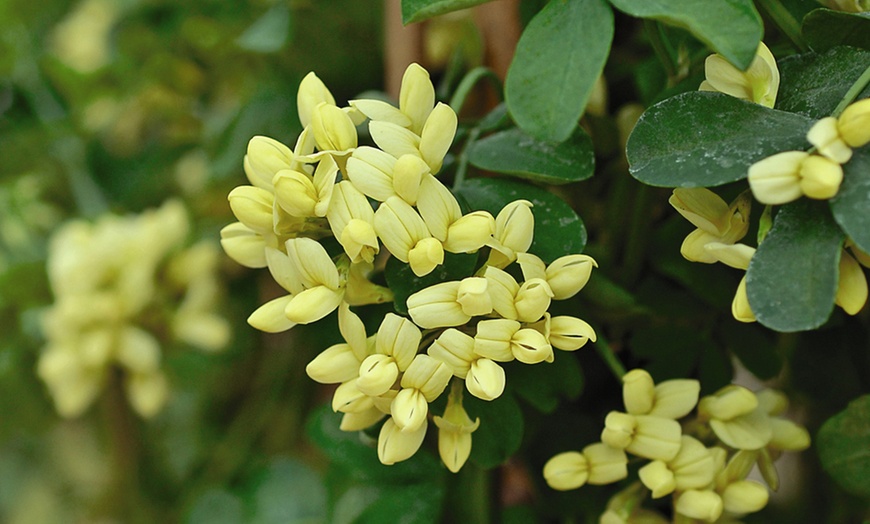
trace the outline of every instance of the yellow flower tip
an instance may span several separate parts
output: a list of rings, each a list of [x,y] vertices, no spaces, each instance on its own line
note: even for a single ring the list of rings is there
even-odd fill
[[[319,104],[324,103],[335,106],[335,100],[329,90],[322,81],[318,78],[314,72],[309,72],[301,82],[297,92],[297,108],[302,126],[306,127],[311,123],[315,109]]]
[[[264,237],[246,226],[239,221],[226,226],[220,231],[221,241],[221,246],[229,257],[243,266],[251,268],[262,268],[267,266],[266,255],[265,257],[266,242]]]
[[[837,119],[837,128],[840,136],[845,143],[852,148],[858,148],[870,143],[870,97],[850,104]]]
[[[381,395],[391,388],[395,383],[399,375],[399,369],[395,360],[392,356],[381,354],[375,354],[367,357],[358,367],[358,377],[356,380],[356,386],[359,391],[372,397]]]
[[[355,378],[359,375],[360,362],[348,344],[340,343],[329,347],[312,360],[306,367],[306,373],[311,379],[323,384],[341,383]]]
[[[721,497],[715,492],[708,490],[687,490],[677,498],[674,509],[679,514],[690,518],[702,520],[706,522],[715,522],[722,514],[724,509],[724,505]]]
[[[825,117],[816,122],[807,133],[807,140],[816,147],[820,154],[834,162],[841,164],[848,162],[852,155],[852,150],[840,135],[838,127],[838,120],[833,117]]]
[[[674,474],[665,463],[659,460],[655,460],[640,468],[638,474],[641,481],[651,492],[652,499],[660,498],[673,492],[676,488],[676,482]]]
[[[439,429],[438,439],[439,453],[443,462],[451,472],[455,473],[460,470],[470,455],[472,444],[472,434],[480,425],[479,417],[472,421],[462,405],[462,389],[454,387],[448,398],[448,403],[443,415],[433,417],[433,421]]]
[[[800,171],[801,180],[800,185],[802,191],[807,197],[815,199],[824,200],[834,197],[837,193],[843,180],[843,171],[841,165],[826,158],[821,156],[811,155],[802,163]]]
[[[298,323],[288,319],[285,313],[285,309],[294,296],[287,295],[270,301],[262,305],[249,316],[247,320],[248,324],[261,331],[268,333],[276,333],[288,330],[295,326]]]
[[[517,320],[524,322],[536,322],[542,318],[544,314],[550,306],[553,293],[549,285],[545,280],[539,279],[532,279],[523,283],[520,287],[514,299],[514,306],[517,312]]]
[[[460,305],[464,313],[470,316],[479,316],[486,315],[492,312],[492,300],[487,290],[488,284],[486,279],[482,277],[470,277],[462,280],[459,285],[456,300]]]
[[[390,409],[393,422],[404,432],[413,432],[418,430],[420,426],[426,423],[428,412],[428,403],[421,391],[415,388],[402,388],[392,401]]]
[[[399,110],[410,118],[410,130],[414,133],[419,135],[435,104],[435,91],[428,72],[423,67],[416,63],[412,63],[406,69],[403,76],[400,90],[399,103]]]
[[[493,250],[490,256],[490,261],[498,260],[498,264],[488,263],[497,267],[504,267],[516,259],[517,253],[526,252],[532,243],[534,231],[534,217],[532,211],[532,203],[526,200],[517,200],[506,205],[497,215],[495,221],[495,230],[492,241]]]
[[[486,358],[477,358],[472,363],[466,378],[466,386],[470,393],[481,400],[489,401],[499,397],[503,393],[505,385],[505,374],[503,368],[493,361]]]
[[[421,184],[424,176],[430,173],[430,167],[419,157],[412,154],[404,154],[396,160],[392,175],[392,182],[395,193],[411,205],[416,205]]]
[[[750,262],[756,251],[753,247],[742,244],[727,244],[716,242],[712,242],[705,245],[705,250],[718,261],[737,269],[746,270]]]
[[[858,262],[846,251],[846,250],[842,250],[839,265],[839,275],[838,286],[836,294],[836,304],[843,308],[849,315],[855,315],[862,309],[867,302],[868,298],[868,284],[863,270]]]
[[[746,71],[740,71],[719,54],[710,55],[705,62],[705,73],[706,79],[701,85],[699,89],[705,91],[718,91],[734,97],[754,102],[772,108],[775,104],[780,78],[775,59],[764,43],[760,42],[755,58]]]
[[[429,274],[439,265],[443,264],[444,258],[444,251],[441,242],[434,238],[428,237],[420,240],[416,244],[408,253],[408,261],[412,270],[416,276],[421,277]]]
[[[260,234],[271,234],[273,230],[273,212],[274,196],[272,192],[255,186],[238,186],[229,193],[228,200],[232,211],[238,220],[247,227]]]
[[[623,400],[627,412],[632,415],[640,415],[649,413],[652,409],[655,402],[655,387],[654,382],[650,374],[646,371],[642,369],[635,369],[630,371],[623,376]]]
[[[349,413],[344,413],[339,428],[342,431],[349,432],[360,431],[369,427],[381,420],[386,414],[374,407],[364,411]]]
[[[526,364],[534,364],[550,360],[553,354],[552,347],[545,336],[539,331],[533,329],[525,328],[517,331],[512,337],[510,345],[513,357],[517,360]]]
[[[588,463],[586,458],[582,453],[575,451],[561,453],[548,460],[544,467],[543,475],[548,485],[553,489],[561,491],[565,491],[582,487],[589,479]]]
[[[730,217],[729,206],[724,200],[711,190],[701,187],[694,188],[675,188],[668,201],[681,215],[698,228],[708,233],[718,236],[724,235],[728,231]]]
[[[614,448],[609,446],[604,443],[595,443],[586,446],[582,452],[588,463],[589,475],[587,482],[592,485],[603,485],[612,483],[626,478],[628,474],[627,468],[628,458],[623,450]]]
[[[699,399],[700,385],[699,381],[692,379],[672,379],[661,383],[655,386],[655,402],[651,410],[646,414],[673,419],[679,419],[687,415],[695,408]]]
[[[723,503],[724,510],[730,513],[740,515],[757,512],[765,507],[769,498],[769,493],[766,487],[756,481],[746,480],[742,480],[732,483],[727,486],[721,495]]]
[[[358,136],[352,119],[348,113],[334,105],[326,103],[320,103],[313,111],[311,124],[315,142],[319,150],[333,152],[337,154],[347,154],[357,147]]]
[[[810,155],[803,151],[787,151],[773,155],[755,163],[748,169],[748,181],[755,199],[764,204],[775,205],[784,204],[800,198],[803,194],[800,183],[801,179],[800,171],[802,162]]]
[[[448,226],[446,239],[443,243],[445,250],[454,253],[469,253],[477,251],[488,242],[495,229],[495,219],[487,211],[476,211],[463,216]]]
[[[255,136],[249,141],[243,163],[246,174],[252,185],[265,189],[271,189],[272,179],[278,171],[294,168],[294,153],[284,144],[274,139],[263,136]]]
[[[746,279],[744,275],[739,284],[735,296],[732,302],[732,315],[737,321],[745,323],[751,323],[756,321],[756,318],[750,306],[746,289]]]
[[[721,389],[714,394],[705,397],[700,400],[699,407],[699,415],[703,418],[709,419],[713,418],[723,420],[729,420],[750,413],[758,407],[758,399],[753,392],[744,387],[732,384]]]
[[[456,329],[447,329],[437,338],[427,350],[427,354],[449,366],[453,374],[460,378],[465,379],[474,359],[474,338]]]
[[[697,489],[709,486],[713,481],[717,471],[716,465],[713,454],[699,441],[692,436],[682,435],[681,440],[681,447],[676,457],[668,463],[668,468],[674,472],[675,478],[675,489],[681,491],[688,489]]]
[[[420,447],[424,439],[428,425],[427,423],[423,423],[415,431],[403,431],[391,417],[385,423],[380,430],[378,441],[378,457],[381,463],[387,465],[391,465],[405,460],[413,456]]]
[[[773,435],[768,445],[771,448],[786,451],[802,451],[808,448],[811,443],[811,438],[806,428],[789,420],[783,419],[775,418],[770,421],[772,427]]]
[[[439,102],[428,117],[421,131],[419,147],[421,157],[429,166],[432,173],[438,173],[443,163],[443,159],[453,142],[458,123],[457,114],[447,105]]]
[[[605,417],[605,425],[601,435],[601,440],[609,446],[618,449],[624,449],[630,445],[637,429],[637,420],[634,415],[613,411]]]
[[[558,316],[550,318],[550,324],[548,340],[552,346],[558,349],[566,351],[573,351],[582,347],[589,341],[595,342],[597,338],[594,329],[586,322],[581,319],[569,316]]]
[[[408,312],[414,323],[425,329],[463,325],[472,318],[464,312],[461,305],[456,301],[459,285],[457,281],[438,283],[416,292],[407,298]]]
[[[591,257],[587,255],[576,254],[560,257],[546,268],[546,280],[552,291],[554,300],[565,300],[577,294],[588,282],[593,269],[598,267],[596,261]]]

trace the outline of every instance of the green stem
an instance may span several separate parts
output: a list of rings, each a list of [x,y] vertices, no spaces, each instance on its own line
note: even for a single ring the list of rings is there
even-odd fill
[[[455,522],[462,522],[470,524],[485,524],[493,522],[493,512],[491,496],[492,480],[491,476],[496,470],[488,471],[468,461],[455,477],[455,482],[450,482],[450,492],[448,496],[451,500],[448,506],[450,510],[449,520]]]
[[[475,84],[481,79],[486,78],[492,82],[496,92],[501,100],[503,98],[501,82],[497,75],[491,70],[482,66],[480,66],[473,69],[466,74],[460,82],[449,102],[449,106],[458,114],[464,105],[467,98]]]
[[[112,480],[99,503],[98,511],[112,520],[130,518],[129,512],[135,504],[133,503],[138,492],[139,443],[136,420],[127,403],[123,385],[122,372],[118,369],[110,369],[107,387],[102,400],[102,412],[108,437]]]
[[[607,341],[602,335],[598,334],[594,347],[596,351],[620,383],[622,381],[622,377],[626,374],[626,370]]]
[[[454,190],[458,189],[464,181],[467,172],[469,160],[468,156],[468,152],[470,148],[478,138],[481,132],[479,128],[474,128],[470,130],[469,135],[464,145],[457,162],[457,167],[453,185]]]
[[[662,64],[668,77],[669,85],[677,76],[677,68],[668,45],[663,38],[661,33],[659,24],[653,20],[649,19],[644,19],[643,23],[652,48]]]
[[[757,0],[758,5],[767,13],[776,25],[792,42],[796,48],[802,52],[808,51],[808,48],[801,35],[800,24],[782,4],[779,0]]]
[[[832,116],[837,117],[844,111],[846,107],[854,101],[854,100],[870,82],[870,65],[868,67],[850,88],[844,96],[843,98],[834,110]]]
[[[649,232],[651,224],[650,211],[653,202],[651,188],[641,184],[635,193],[635,199],[626,244],[621,273],[621,284],[633,284],[640,274],[644,263],[646,250],[649,240]]]

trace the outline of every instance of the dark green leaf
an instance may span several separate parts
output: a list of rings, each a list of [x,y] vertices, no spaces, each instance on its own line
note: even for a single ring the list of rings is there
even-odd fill
[[[472,420],[479,417],[480,421],[480,426],[473,434],[470,459],[483,468],[493,468],[503,463],[517,451],[522,440],[523,430],[523,416],[518,404],[510,393],[506,392],[501,397],[491,401],[483,401],[469,394],[463,396],[463,405]]]
[[[401,0],[402,14],[402,19],[404,24],[422,21],[435,16],[463,9],[487,2],[491,0]]]
[[[579,181],[591,177],[594,172],[594,152],[590,137],[581,129],[576,130],[570,139],[560,144],[555,144],[541,141],[527,135],[520,128],[514,128],[488,136],[474,143],[469,150],[469,160],[472,165],[481,169],[514,175],[518,177],[549,184],[562,184]]]
[[[418,278],[411,269],[409,264],[403,263],[394,257],[390,257],[387,262],[384,274],[389,288],[393,291],[395,308],[398,312],[403,314],[407,313],[407,298],[417,291],[441,282],[457,280],[472,276],[477,258],[477,254],[461,254],[445,253],[444,263],[436,268],[429,274]]]
[[[505,86],[506,101],[512,117],[519,127],[534,137],[551,142],[562,142],[571,136],[585,107],[609,53],[614,28],[612,11],[603,0],[562,0],[549,2],[529,23],[518,42],[514,58],[507,75]]]
[[[657,19],[670,25],[686,29],[712,49],[740,68],[745,70],[751,64],[763,32],[762,20],[751,0],[723,0],[711,2],[707,0],[609,0],[616,8],[634,17]]]
[[[816,438],[816,444],[822,464],[827,472],[845,489],[866,498],[870,498],[870,395],[865,395],[851,402],[845,410],[832,417],[821,427]]]
[[[568,204],[553,194],[541,188],[518,181],[500,179],[480,178],[467,181],[457,189],[457,193],[463,196],[474,210],[487,210],[495,216],[507,204],[515,200],[524,199],[531,201],[534,206],[532,210],[535,218],[534,239],[529,251],[537,255],[548,263],[566,254],[582,253],[587,237],[585,227],[582,221]]]
[[[820,8],[810,12],[803,20],[801,30],[805,39],[814,50],[821,52],[836,46],[843,45],[870,50],[870,13],[847,13]]]
[[[556,409],[561,398],[574,399],[581,393],[583,386],[583,375],[577,359],[572,355],[556,350],[554,362],[548,364],[530,365],[514,362],[505,365],[509,388],[539,411],[547,413],[551,413]]]
[[[630,349],[633,356],[650,361],[644,367],[653,377],[657,381],[679,378],[684,378],[690,375],[704,347],[711,344],[709,337],[703,334],[699,330],[671,324],[646,327],[635,330],[630,340]]]
[[[870,253],[870,150],[864,148],[855,150],[852,159],[843,166],[844,174],[844,180],[838,194],[829,202],[835,219],[846,233],[862,251]]]
[[[289,39],[291,18],[289,9],[286,4],[278,3],[267,11],[236,39],[237,45],[243,49],[261,53],[273,53],[283,48]]]
[[[299,461],[288,459],[278,459],[269,466],[258,483],[253,498],[253,523],[260,524],[315,524],[326,521],[327,502],[326,490],[321,476]]]
[[[751,260],[746,277],[746,287],[750,305],[758,321],[769,328],[784,332],[800,331],[817,328],[825,322],[832,312],[838,279],[838,266],[844,236],[828,211],[826,203],[803,199],[781,208],[775,218],[773,226]]]
[[[778,62],[781,80],[775,108],[780,110],[802,114],[813,119],[818,119],[830,115],[849,89],[860,76],[870,63],[870,51],[845,47],[836,47],[824,53],[807,53],[788,57]],[[857,97],[862,98],[870,96],[870,86]]]
[[[750,164],[781,151],[808,148],[805,135],[813,121],[802,116],[775,110],[718,93],[704,92],[691,92],[679,95],[657,104],[645,112],[630,135],[627,145],[627,155],[632,175],[640,181],[653,186],[676,187],[713,187],[745,178]]]

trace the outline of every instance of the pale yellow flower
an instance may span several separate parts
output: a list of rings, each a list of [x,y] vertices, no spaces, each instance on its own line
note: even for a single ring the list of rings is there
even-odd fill
[[[327,218],[331,229],[335,237],[344,248],[352,263],[357,263],[363,261],[371,263],[379,250],[378,240],[374,227],[374,211],[365,196],[350,181],[342,181],[335,185],[327,213]]]
[[[528,280],[538,278],[545,280],[550,287],[554,299],[563,300],[573,297],[588,283],[593,268],[598,266],[593,258],[587,255],[578,254],[561,256],[549,265],[545,265],[543,261],[535,255],[530,253],[517,253],[517,261],[521,267],[524,279]]]
[[[700,384],[697,380],[689,379],[672,379],[655,385],[649,373],[642,369],[635,369],[630,371],[623,376],[623,400],[628,413],[634,415],[650,415],[673,419],[679,419],[689,414],[695,407],[699,398]]]
[[[652,498],[659,498],[677,491],[705,488],[713,482],[716,471],[713,457],[705,446],[694,437],[682,435],[680,450],[674,458],[669,461],[655,460],[642,467],[638,472],[641,482],[652,491]]]
[[[545,464],[543,474],[549,486],[557,490],[568,490],[578,488],[586,484],[597,485],[609,484],[627,478],[627,457],[621,449],[616,449],[601,443],[587,445],[580,453],[575,451],[561,453],[553,457]]]
[[[492,238],[488,244],[492,249],[487,265],[503,269],[517,258],[517,253],[526,252],[532,243],[534,232],[534,217],[531,210],[533,204],[526,200],[517,200],[506,205],[498,214],[495,219],[495,230]]]
[[[456,388],[455,383],[448,397],[447,406],[442,416],[434,416],[433,420],[438,429],[438,445],[440,457],[449,470],[454,473],[458,472],[467,460],[470,454],[472,446],[472,433],[479,427],[480,421],[477,417],[473,422],[463,407],[462,402],[462,387]]]
[[[312,168],[304,161],[313,153],[315,145],[314,138],[310,130],[306,128],[299,136],[296,143],[295,150],[291,150],[287,146],[276,140],[265,136],[255,136],[249,141],[246,154],[243,162],[246,175],[251,184],[265,190],[274,191],[272,180],[278,172],[285,170],[297,171],[310,174]]]
[[[422,424],[414,431],[403,431],[395,422],[392,418],[389,418],[382,427],[378,439],[378,458],[382,464],[389,465],[406,460],[415,454],[422,444],[428,425],[427,423]]]
[[[444,253],[442,244],[431,235],[425,223],[416,210],[399,197],[395,196],[389,198],[379,206],[374,215],[374,226],[378,236],[392,255],[402,262],[409,263],[413,272],[419,277],[428,274],[443,262]]]
[[[755,248],[742,244],[725,245],[720,243],[713,242],[705,245],[705,249],[717,260],[735,268],[746,270],[752,257],[755,253]],[[756,320],[749,304],[746,288],[746,277],[744,276],[739,283],[735,296],[732,302],[732,316],[737,320],[741,322],[753,322]]]
[[[282,170],[275,174],[273,181],[275,200],[279,206],[292,216],[301,218],[310,217],[325,217],[335,185],[338,167],[331,156],[324,156],[319,162],[313,176],[294,170]]]
[[[749,184],[755,198],[765,204],[776,205],[788,203],[804,195],[816,199],[829,199],[836,195],[843,180],[842,166],[827,158],[801,151],[787,151],[773,155],[755,163],[749,168],[748,175]]]
[[[669,200],[670,204],[685,218],[698,228],[686,237],[681,246],[681,253],[687,260],[705,263],[713,263],[718,260],[705,249],[706,244],[713,242],[725,244],[733,244],[743,238],[748,231],[751,200],[748,194],[741,194],[729,205],[715,193],[705,188],[676,188]]]
[[[621,449],[638,456],[655,460],[670,461],[678,454],[681,444],[681,428],[679,423],[671,419],[647,415],[633,415],[612,410],[605,419],[605,427],[601,435],[602,442],[614,448]]]
[[[700,419],[709,421],[709,425],[720,440],[732,448],[744,450],[754,450],[764,448],[772,438],[772,429],[769,415],[762,409],[758,409],[759,405],[756,395],[744,387],[735,385],[730,385],[721,389],[713,395],[702,398],[699,403],[698,412]]]
[[[440,396],[446,387],[452,375],[450,367],[446,364],[426,354],[418,354],[402,375],[400,390],[392,401],[390,408],[393,421],[404,431],[408,432],[418,430],[420,425],[425,424],[428,411],[428,404]]]
[[[703,91],[718,91],[734,97],[754,102],[767,107],[774,107],[779,86],[780,78],[775,59],[770,51],[764,43],[760,41],[755,58],[746,71],[742,71],[738,69],[720,55],[714,54],[707,58],[705,64],[705,72],[706,80],[702,82],[699,89]]]

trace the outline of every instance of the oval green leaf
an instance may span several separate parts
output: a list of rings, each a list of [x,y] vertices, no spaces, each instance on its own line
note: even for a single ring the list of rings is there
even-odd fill
[[[781,79],[776,106],[778,110],[802,114],[816,120],[830,115],[849,89],[861,75],[870,63],[870,51],[845,47],[836,47],[824,53],[806,53],[785,58],[778,63]],[[870,96],[870,86],[857,97],[862,98]]]
[[[429,18],[454,11],[460,10],[491,1],[492,0],[402,0],[401,5],[403,25],[425,20]]]
[[[831,314],[838,283],[839,263],[844,235],[831,216],[826,203],[803,199],[781,208],[770,231],[750,262],[746,277],[746,287],[750,305],[758,321],[767,327],[782,332],[791,332],[813,329],[822,325]]]
[[[855,150],[851,160],[843,166],[844,178],[840,191],[830,203],[834,218],[844,231],[863,252],[870,253],[870,150],[866,148]]]
[[[656,19],[671,25],[686,29],[716,52],[741,69],[747,69],[754,58],[756,50],[763,34],[762,20],[751,0],[722,0],[718,1],[702,0],[609,0],[617,9],[635,17]]]
[[[594,85],[602,70],[609,53],[614,28],[612,11],[603,0],[562,0],[549,2],[527,25],[517,45],[514,58],[508,72],[505,87],[505,98],[512,117],[519,127],[536,138],[551,142],[563,142],[571,136],[585,108]]]
[[[583,130],[577,129],[570,139],[560,144],[545,142],[531,137],[518,128],[513,128],[486,137],[474,143],[469,150],[469,162],[480,169],[513,175],[517,177],[550,184],[562,184],[579,181],[591,177],[594,172],[594,153],[591,139]]]
[[[826,421],[819,431],[816,440],[816,444],[821,462],[825,470],[845,489],[870,500],[870,437],[870,395],[865,395],[851,402],[846,409]]]
[[[812,11],[803,19],[801,32],[813,50],[820,51],[825,51],[833,47],[842,45],[870,50],[870,13],[848,13],[821,8]]]
[[[711,187],[743,179],[752,163],[782,151],[808,148],[805,135],[814,120],[799,115],[775,110],[718,93],[706,92],[690,92],[673,97],[653,106],[643,114],[630,136],[627,145],[627,154],[631,174],[640,181],[653,186],[674,187]]]
[[[586,243],[587,236],[585,227],[581,219],[567,203],[544,189],[518,181],[489,178],[480,178],[467,181],[455,191],[464,197],[472,209],[489,211],[494,217],[508,203],[521,199],[529,200],[534,204],[532,210],[535,218],[534,239],[529,251],[537,255],[548,263],[566,254],[582,253]]]

